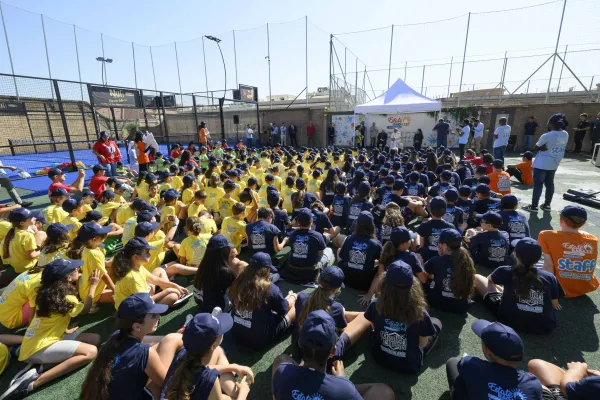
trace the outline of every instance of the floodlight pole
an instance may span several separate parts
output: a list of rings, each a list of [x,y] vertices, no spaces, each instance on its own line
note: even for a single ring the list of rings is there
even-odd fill
[[[562,13],[561,15],[561,19],[557,36],[557,39],[555,47],[555,51],[553,57],[552,65],[551,70],[548,86],[545,100],[545,104],[547,104],[549,100],[549,95],[551,86],[551,82],[557,54],[562,28],[563,23],[567,0],[564,0],[563,5]]]
[[[448,93],[447,97],[450,98],[450,93],[451,79],[452,75],[453,61],[453,57],[451,57],[450,67],[448,83]]]
[[[388,69],[388,88],[390,87],[391,67],[392,56],[393,46],[394,29],[394,25],[392,23],[391,27],[391,31],[390,48],[389,60]]]
[[[272,108],[272,104],[273,100],[272,101],[271,81],[271,67],[270,60],[271,62],[270,55],[270,40],[269,29],[269,25],[267,22],[266,26],[267,30],[267,36],[268,54],[266,58],[267,58],[268,62],[268,68],[269,88],[269,98],[270,108]]]
[[[10,63],[12,75],[13,75],[13,81],[17,98],[18,100],[19,98],[19,94],[16,81],[14,68],[11,50],[10,47],[7,31],[6,25],[3,12],[2,6],[2,2],[0,2],[0,14],[2,21],[5,39]]]
[[[209,95],[208,86],[207,70],[205,52],[204,37],[203,35],[202,40],[203,57],[204,67],[205,77],[206,93],[207,97]],[[213,98],[211,93],[211,106],[213,103]]]
[[[466,32],[464,49],[463,56],[462,64],[460,81],[459,88],[457,104],[457,106],[460,106],[460,99],[462,88],[464,70],[466,55],[468,40],[469,30],[470,26],[471,12],[469,12],[468,17],[467,29]]]
[[[332,64],[333,57],[332,59],[333,55],[332,49],[333,45],[332,39],[333,41],[333,34],[330,34],[330,47],[329,68],[329,93],[328,106],[328,110],[331,111],[331,100],[333,92],[332,83],[332,68],[333,62]]]
[[[233,36],[233,40],[234,56],[234,61],[236,80],[236,88],[239,89],[237,65],[237,56],[236,47],[235,30],[232,31]]]

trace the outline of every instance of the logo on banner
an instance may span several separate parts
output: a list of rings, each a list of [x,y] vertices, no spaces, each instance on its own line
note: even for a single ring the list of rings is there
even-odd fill
[[[413,119],[409,116],[404,116],[402,117],[388,117],[388,123],[391,124],[388,128],[397,128],[408,127]]]

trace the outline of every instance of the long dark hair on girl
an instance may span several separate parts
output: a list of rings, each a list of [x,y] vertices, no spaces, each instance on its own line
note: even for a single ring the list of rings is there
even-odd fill
[[[132,269],[132,265],[131,260],[134,255],[141,255],[148,250],[142,249],[133,249],[127,245],[114,256],[112,267],[112,274],[114,278],[115,283],[120,280],[124,278]]]
[[[388,266],[395,261],[396,261],[397,247],[390,239],[384,245],[379,259],[379,263],[383,265],[387,269]]]
[[[89,241],[84,242],[77,236],[71,243],[66,253],[67,257],[74,260],[81,260],[83,251],[87,246]],[[103,235],[104,239],[108,235]]]
[[[73,309],[74,305],[72,302],[67,301],[66,296],[69,295],[73,295],[77,296],[77,291],[74,285],[68,282],[66,277],[60,280],[46,283],[42,277],[41,286],[38,291],[36,299],[36,315],[39,317],[49,317],[51,313],[58,313],[64,316],[68,314]]]
[[[474,290],[474,277],[476,272],[475,270],[474,263],[468,251],[462,247],[460,239],[459,240],[451,241],[445,243],[451,251],[451,256],[452,271],[449,286],[455,297],[464,300],[469,299]]]
[[[385,276],[379,284],[377,298],[376,309],[379,315],[386,318],[403,323],[408,326],[413,324],[423,319],[423,311],[427,305],[424,293],[419,280],[415,279],[411,287],[403,288],[386,281]]]
[[[210,347],[197,353],[186,352],[181,362],[174,372],[165,390],[165,398],[168,400],[189,400],[195,387],[196,378],[204,366],[202,359],[204,356],[210,349]]]
[[[145,314],[135,319],[127,319],[116,317],[116,326],[119,331],[115,334],[111,335],[107,342],[99,349],[97,356],[89,369],[81,391],[80,400],[109,400],[110,398],[108,387],[112,377],[112,368],[122,343],[126,339],[133,333],[133,324],[138,323],[144,323]]]
[[[357,187],[357,192],[351,200],[351,204],[353,204],[368,200],[369,198],[370,192],[362,192],[361,194],[360,187]]]
[[[136,186],[140,186],[142,182],[144,182],[146,177],[148,173],[147,171],[140,171],[137,178],[136,182]]]
[[[47,236],[41,246],[41,251],[48,253],[53,253],[62,249],[68,248],[70,241],[68,232],[64,232],[57,236]]]
[[[196,289],[210,291],[217,288],[218,284],[224,281],[224,277],[228,277],[233,274],[229,268],[229,262],[230,248],[226,246],[225,248],[213,250],[207,250],[201,262],[195,275],[193,284]]]
[[[299,327],[301,327],[310,313],[317,310],[322,310],[329,312],[331,305],[331,292],[335,290],[329,286],[326,282],[319,280],[319,285],[309,296],[303,306],[302,312],[298,315],[297,320]]]
[[[179,166],[185,166],[187,163],[191,158],[191,152],[188,150],[184,150],[180,156]]]
[[[512,267],[513,279],[516,294],[522,299],[527,299],[530,297],[532,288],[540,290],[543,286],[537,269],[535,266],[535,262],[531,264],[525,264],[517,256],[518,262]]]
[[[376,229],[373,221],[371,220],[367,223],[359,223],[359,219],[356,220],[355,228],[353,234],[356,235],[363,235],[368,236],[374,238],[376,238]]]
[[[267,303],[271,284],[269,278],[269,268],[255,267],[251,263],[236,279],[229,290],[229,295],[232,302],[237,310],[248,311],[252,311]]]
[[[13,239],[15,235],[15,230],[20,227],[21,222],[13,222],[12,224],[12,228],[8,231],[4,239],[3,246],[3,257],[5,260],[9,258],[10,254],[9,253],[9,249],[10,243]]]
[[[292,203],[293,208],[302,208],[303,206],[306,193],[306,186],[302,189],[298,189],[298,179],[296,182],[296,188],[299,190],[291,195]]]
[[[438,166],[438,163],[437,158],[434,152],[428,152],[426,157],[426,161],[427,169],[430,171],[436,171]]]
[[[326,192],[334,192],[335,190],[335,186],[339,181],[339,179],[337,173],[335,169],[329,169],[326,177],[321,184],[320,189],[321,191]]]
[[[154,175],[149,174],[145,174],[144,178],[144,182],[149,185],[153,183],[155,183],[154,182],[156,178]]]

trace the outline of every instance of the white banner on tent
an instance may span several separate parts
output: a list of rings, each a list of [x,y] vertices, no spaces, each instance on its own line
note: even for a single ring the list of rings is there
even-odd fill
[[[400,141],[404,147],[413,146],[413,137],[417,129],[421,129],[424,136],[422,147],[436,147],[437,143],[437,133],[431,129],[437,124],[436,118],[426,113],[410,113],[402,114],[366,114],[367,139],[366,143],[370,143],[370,133],[372,124],[375,123],[378,132],[385,130],[388,135],[388,140],[387,144],[391,145],[391,139],[394,128],[400,132]],[[451,132],[448,138],[448,147],[453,148],[458,147],[458,136],[454,130],[457,125],[454,121],[450,121]],[[357,122],[359,117],[357,114]]]

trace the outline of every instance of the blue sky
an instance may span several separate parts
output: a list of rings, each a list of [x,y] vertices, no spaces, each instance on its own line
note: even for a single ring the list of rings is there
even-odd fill
[[[40,15],[44,13],[52,76],[56,78],[79,80],[72,23],[76,26],[82,81],[101,82],[100,64],[94,58],[103,55],[99,31],[104,33],[104,55],[114,59],[107,72],[109,85],[135,86],[132,47],[134,43],[138,87],[154,89],[154,81],[150,59],[150,44],[155,67],[156,83],[159,90],[179,91],[174,44],[176,40],[183,92],[217,90],[224,87],[223,66],[215,43],[205,41],[208,82],[205,78],[201,36],[207,34],[221,38],[227,69],[227,88],[236,87],[233,33],[235,29],[237,64],[237,82],[258,86],[261,98],[268,94],[267,41],[266,24],[269,22],[272,93],[297,95],[306,85],[304,16],[308,16],[308,91],[328,85],[329,51],[329,34],[374,29],[364,33],[339,35],[334,43],[339,61],[334,57],[337,73],[345,63],[348,81],[366,87],[370,96],[387,88],[391,25],[395,23],[391,81],[405,76],[404,67],[407,61],[406,81],[417,90],[421,90],[421,81],[429,96],[441,95],[447,91],[450,60],[453,56],[451,91],[458,89],[468,11],[481,12],[529,6],[544,0],[506,0],[501,2],[467,0],[406,2],[381,0],[363,1],[223,1],[219,2],[186,1],[81,1],[5,0],[3,8],[16,74],[48,77],[48,71]],[[512,90],[548,57],[554,47],[563,2],[554,2],[543,6],[500,13],[472,14],[467,53],[467,60],[488,60],[465,64],[463,84],[470,88],[492,87],[501,79],[504,51],[509,51],[506,79],[508,88]],[[600,13],[600,2],[593,0],[569,0],[562,34],[560,52],[567,43],[570,50],[595,49],[600,46],[600,28],[592,18]],[[594,82],[600,82],[600,71],[594,69],[600,59],[600,51],[570,53],[566,60],[587,86],[595,73],[599,74]],[[550,70],[550,62],[532,79],[530,91],[545,90]],[[10,73],[4,33],[0,30],[0,72]],[[565,68],[560,88],[575,86],[576,82]],[[561,64],[557,64],[553,86],[557,86]],[[456,18],[424,25],[410,25],[415,23],[448,19]],[[365,80],[365,65],[370,72]],[[423,81],[423,64],[427,64]],[[359,59],[356,75],[356,55]]]

